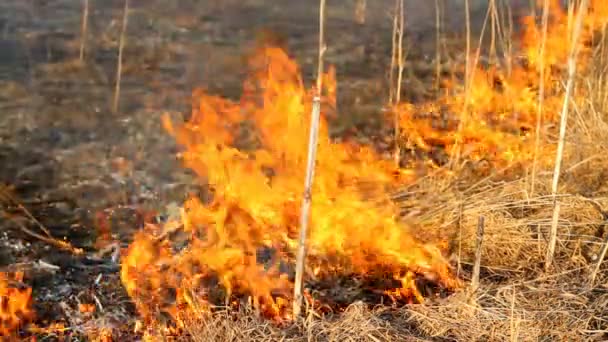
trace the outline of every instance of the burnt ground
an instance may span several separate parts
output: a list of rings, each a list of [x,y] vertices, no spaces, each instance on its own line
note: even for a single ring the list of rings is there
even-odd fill
[[[20,223],[37,232],[41,231],[17,206],[4,202],[0,219],[0,271],[26,269],[24,283],[33,287],[34,304],[37,312],[36,324],[43,327],[52,322],[63,322],[76,337],[90,325],[131,329],[135,319],[134,310],[120,283],[117,264],[110,253],[99,255],[96,243],[109,221],[114,240],[126,247],[132,235],[142,224],[147,211],[166,213],[171,202],[180,204],[188,192],[200,190],[195,178],[175,160],[176,145],[160,126],[160,115],[166,112],[188,113],[192,88],[199,86],[222,96],[238,98],[246,70],[244,58],[263,28],[273,32],[301,65],[306,83],[314,76],[317,48],[317,5],[300,1],[210,1],[200,4],[196,1],[132,1],[125,48],[119,112],[113,114],[111,107],[115,78],[123,1],[92,1],[84,64],[79,62],[81,2],[66,0],[9,0],[0,2],[0,182],[10,187],[17,200],[57,238],[64,239],[85,251],[83,255],[74,255],[23,233]],[[333,127],[340,133],[352,126],[363,126],[382,106],[387,94],[386,75],[391,53],[390,1],[368,1],[367,22],[361,26],[354,21],[354,1],[329,1],[327,20],[327,62],[337,67],[339,87],[339,111],[350,116]],[[404,95],[414,100],[425,97],[425,83],[432,75],[431,58],[434,44],[432,7],[409,7],[413,14],[407,39],[408,55]],[[93,314],[79,312],[79,303],[97,305]],[[448,20],[458,27],[457,11],[450,11]]]

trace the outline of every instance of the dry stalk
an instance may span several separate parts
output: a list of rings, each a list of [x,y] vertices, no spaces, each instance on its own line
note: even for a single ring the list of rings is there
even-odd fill
[[[120,89],[122,73],[122,60],[123,52],[126,36],[126,31],[128,22],[129,0],[125,0],[124,4],[124,8],[122,25],[119,43],[118,59],[117,63],[116,80],[113,102],[112,108],[114,113],[118,112],[120,93]]]
[[[365,24],[366,19],[366,15],[367,1],[365,0],[358,0],[356,4],[355,11],[355,20],[358,24],[362,25]]]
[[[568,113],[570,98],[574,82],[576,71],[576,62],[579,50],[578,43],[578,38],[582,28],[583,18],[587,9],[588,4],[588,0],[582,0],[579,7],[571,40],[571,46],[567,64],[568,66],[568,76],[561,114],[558,145],[556,155],[555,166],[553,175],[552,188],[553,210],[549,242],[545,263],[545,270],[549,270],[553,260],[557,238],[557,230],[560,211],[560,202],[557,197],[557,195],[565,142],[565,135],[567,127]]]
[[[442,8],[440,0],[435,0],[435,19],[436,41],[436,55],[435,59],[436,71],[435,87],[437,92],[439,91],[441,79],[441,56],[442,58],[441,49],[441,28]]]
[[[470,95],[471,73],[471,58],[470,54],[471,44],[471,28],[470,7],[469,0],[464,0],[465,10],[465,18],[466,40],[465,63],[465,90],[464,103],[457,131],[455,142],[452,148],[449,164],[450,169],[454,169],[455,166],[458,165],[460,159],[460,155],[462,135],[463,130],[468,119],[468,110]]]
[[[602,264],[608,251],[608,234],[607,234],[604,240],[598,259],[596,264],[591,274],[590,273],[589,284],[590,289],[594,286],[595,280]]]
[[[44,236],[33,231],[26,227],[23,223],[18,220],[14,219],[15,220],[11,220],[16,223],[19,227],[21,231],[30,236],[48,244],[69,252],[76,255],[80,255],[85,252],[80,248],[73,247],[70,243],[54,238],[50,236]]]
[[[498,22],[496,14],[496,0],[489,0],[489,8],[488,10],[491,15],[490,46],[489,58],[491,65],[495,63],[497,59],[496,44],[496,38],[497,32]]]
[[[535,134],[535,143],[531,175],[530,196],[534,196],[535,188],[535,182],[537,169],[538,157],[540,146],[540,141],[542,117],[543,106],[544,102],[545,78],[545,47],[547,38],[547,34],[550,0],[544,0],[543,6],[542,27],[542,32],[541,43],[539,49],[539,81],[539,89],[537,109],[536,127]]]
[[[16,207],[47,236],[36,233],[28,228],[20,221],[8,215],[3,215],[10,219],[19,226],[20,230],[26,234],[32,237],[59,248],[70,252],[74,254],[79,255],[83,253],[83,250],[79,248],[73,247],[70,243],[54,238],[50,232],[39,220],[34,217],[32,213],[15,198],[8,187],[0,183],[0,204],[4,202],[8,204]]]
[[[481,256],[483,240],[485,224],[485,220],[484,216],[480,216],[478,220],[476,246],[475,259],[472,278],[471,284],[471,288],[473,292],[479,287],[479,283],[481,260]]]
[[[404,5],[403,0],[399,0],[398,7],[398,13],[394,14],[399,16],[398,35],[398,46],[397,50],[398,60],[398,72],[396,92],[395,101],[395,105],[399,104],[401,100],[401,89],[404,66],[403,46],[404,26]],[[399,111],[394,110],[395,149],[394,154],[395,167],[399,169],[401,151],[399,142],[400,134]]]
[[[308,232],[309,215],[312,199],[312,185],[313,181],[319,128],[322,86],[323,66],[323,58],[326,47],[324,37],[325,0],[320,0],[319,7],[319,44],[318,65],[316,85],[316,93],[313,99],[308,149],[308,157],[303,197],[300,220],[300,230],[297,253],[296,264],[296,272],[294,286],[293,316],[297,317],[301,314],[302,294],[303,277],[306,255],[306,240]]]
[[[457,272],[457,278],[459,278],[461,273],[462,273],[462,262],[461,258],[462,254],[462,230],[464,222],[464,202],[461,198],[458,211],[457,225],[458,229],[458,249]]]
[[[81,34],[81,42],[80,47],[79,58],[80,62],[83,62],[86,42],[87,33],[88,27],[89,5],[89,0],[83,0],[83,11],[82,15]]]
[[[506,9],[500,12],[504,12],[503,22],[506,22],[507,27],[506,29],[507,33],[503,33],[503,53],[505,60],[507,75],[511,75],[512,70],[513,52],[513,44],[511,39],[514,35],[513,10],[512,12],[511,0],[504,0],[503,3]]]
[[[388,103],[390,108],[393,108],[394,104],[395,89],[394,86],[394,73],[397,56],[397,41],[398,33],[397,35],[398,19],[396,14],[399,6],[399,0],[395,0],[395,3],[393,19],[392,42],[391,63],[390,67],[389,82],[389,99]]]

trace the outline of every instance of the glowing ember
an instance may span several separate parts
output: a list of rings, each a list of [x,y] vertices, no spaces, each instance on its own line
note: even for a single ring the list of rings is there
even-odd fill
[[[16,273],[12,275],[4,273],[0,273],[0,337],[5,336],[10,336],[32,320],[34,316],[31,306],[31,288],[21,288],[16,286],[15,282],[22,282],[23,273]]]
[[[185,203],[181,221],[139,232],[123,259],[122,279],[142,315],[153,320],[161,309],[174,317],[182,314],[207,312],[212,304],[233,304],[236,299],[249,297],[252,304],[266,316],[279,319],[289,316],[292,287],[292,266],[305,166],[311,94],[304,89],[296,64],[279,49],[265,48],[251,60],[255,76],[246,82],[244,96],[239,104],[196,91],[196,104],[190,121],[178,127],[165,120],[166,127],[186,149],[182,156],[185,163],[214,189],[214,199],[207,205],[194,197]],[[308,277],[318,278],[342,275],[373,274],[378,268],[387,269],[404,288],[395,291],[400,295],[422,300],[412,281],[401,279],[403,274],[425,274],[448,288],[457,286],[439,249],[418,242],[409,234],[409,228],[395,221],[396,208],[389,202],[382,209],[365,201],[358,184],[365,184],[366,195],[387,196],[384,187],[399,181],[410,181],[411,176],[404,172],[396,175],[388,162],[382,160],[366,147],[330,143],[325,120],[321,126],[316,175],[313,193],[312,224],[309,241]],[[259,147],[247,152],[236,148],[240,141],[233,132],[247,122],[255,125]],[[328,106],[335,102],[336,83],[333,70],[325,75]],[[158,236],[181,235],[185,246],[177,247],[175,241]]]

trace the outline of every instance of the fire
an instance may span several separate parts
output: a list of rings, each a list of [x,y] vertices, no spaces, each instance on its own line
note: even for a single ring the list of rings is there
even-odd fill
[[[213,198],[207,203],[194,196],[184,203],[179,221],[147,226],[138,233],[123,256],[121,278],[142,317],[149,322],[163,321],[168,316],[178,323],[184,318],[211,314],[214,307],[250,304],[263,315],[279,321],[290,317],[294,257],[305,167],[312,91],[305,88],[297,65],[280,48],[264,47],[250,59],[251,77],[244,83],[242,100],[235,102],[195,90],[192,115],[188,122],[177,125],[164,117],[165,127],[184,149],[180,155],[186,167],[195,171],[202,183],[209,185]],[[426,244],[414,238],[411,227],[396,220],[397,207],[389,199],[387,189],[397,183],[412,183],[418,177],[412,169],[393,170],[390,162],[381,158],[370,148],[348,143],[333,143],[328,134],[327,121],[323,119],[320,126],[317,166],[313,191],[311,232],[308,240],[307,279],[313,281],[340,276],[389,278],[396,285],[383,293],[397,300],[422,301],[423,297],[414,283],[421,273],[444,287],[453,289],[459,286],[442,254],[440,242]],[[541,117],[544,123],[556,121],[562,101],[560,85],[556,81],[568,56],[569,46],[563,42],[568,35],[567,17],[554,0],[543,64],[538,53],[540,35],[532,18],[525,18],[522,45],[527,63],[516,64],[507,72],[497,67],[478,68],[473,71],[468,94],[453,86],[447,95],[434,102],[416,105],[404,103],[397,106],[401,119],[402,133],[415,148],[426,149],[439,145],[449,153],[460,140],[462,157],[474,160],[487,159],[496,167],[532,160],[534,151],[534,129],[537,119],[540,64],[546,68],[546,95]],[[605,23],[608,11],[602,1],[593,1],[580,45],[585,49],[593,31]],[[324,109],[335,106],[337,84],[334,69],[330,70],[324,77]],[[382,206],[373,205],[366,198],[385,199]]]
[[[206,314],[215,305],[230,304],[246,298],[265,316],[280,320],[289,317],[293,287],[293,266],[305,167],[312,91],[305,90],[297,65],[281,49],[266,47],[251,59],[253,76],[245,82],[243,99],[238,104],[197,90],[191,119],[178,127],[165,118],[166,128],[185,149],[181,156],[186,166],[194,170],[214,191],[210,204],[193,197],[184,204],[181,221],[149,228],[138,233],[123,259],[122,280],[143,317],[154,320],[161,310],[175,318],[185,314]],[[422,300],[411,279],[414,274],[424,274],[446,287],[453,288],[457,285],[439,248],[416,241],[410,233],[411,228],[395,220],[397,208],[390,202],[385,188],[397,182],[411,182],[413,174],[407,171],[395,173],[389,162],[382,159],[368,147],[330,142],[326,120],[322,120],[312,203],[312,218],[308,249],[307,279],[377,274],[391,277],[404,286],[394,291],[399,295]],[[336,82],[334,70],[330,70],[325,77],[325,105],[335,105]],[[244,137],[255,142],[243,147],[243,137],[235,133],[248,124],[255,127],[255,135]],[[364,196],[386,196],[386,204],[381,207],[372,205]],[[182,235],[178,244],[168,236]]]
[[[550,19],[543,58],[540,53],[542,34],[533,17],[529,16],[522,18],[523,31],[521,42],[521,49],[524,55],[524,61],[515,64],[509,71],[493,66],[486,68],[478,67],[472,71],[469,91],[448,84],[448,93],[434,102],[413,105],[408,103],[399,104],[395,109],[400,115],[401,132],[409,148],[415,148],[429,151],[432,146],[443,146],[448,153],[455,153],[454,145],[460,140],[462,158],[473,160],[487,160],[498,167],[531,161],[534,156],[534,138],[538,109],[541,67],[544,68],[545,86],[541,123],[553,123],[558,120],[563,100],[563,86],[560,81],[567,62],[571,47],[568,38],[572,29],[568,24],[568,15],[564,11],[559,0],[551,0],[550,5]],[[585,17],[584,28],[579,39],[580,55],[577,68],[582,71],[587,67],[591,41],[595,31],[605,26],[608,21],[608,7],[603,0],[590,1],[590,9]],[[553,146],[545,146],[542,155],[553,156],[550,152]],[[539,162],[551,162],[548,158]]]
[[[31,307],[31,288],[20,288],[13,283],[17,282],[21,282],[23,277],[23,272],[19,272],[12,274],[0,273],[0,337],[13,336],[14,333],[32,320],[35,315]]]

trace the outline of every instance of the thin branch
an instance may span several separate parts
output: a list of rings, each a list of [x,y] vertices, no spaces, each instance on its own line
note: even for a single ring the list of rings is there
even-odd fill
[[[21,231],[30,236],[51,245],[70,252],[76,255],[80,255],[85,252],[80,248],[73,247],[70,243],[51,237],[47,237],[37,233],[33,231],[28,228],[21,222],[19,220],[13,219],[12,221],[16,223],[19,227]]]
[[[129,0],[125,0],[124,5],[123,19],[121,32],[119,42],[118,60],[117,63],[116,80],[115,89],[112,108],[114,113],[118,112],[120,93],[120,89],[122,73],[122,62],[123,52],[125,41],[126,32],[128,23]]]
[[[81,40],[79,58],[80,62],[84,61],[84,56],[86,41],[88,27],[89,5],[89,0],[83,0],[84,4],[83,5],[82,22],[81,29]]]
[[[21,222],[8,214],[4,215],[6,217],[16,223],[23,232],[28,235],[49,244],[71,252],[78,255],[83,253],[82,249],[74,247],[69,243],[65,241],[59,240],[53,237],[49,230],[37,219],[33,215],[26,207],[22,205],[19,201],[4,184],[0,184],[0,204],[4,201],[11,205],[16,207],[47,236],[44,236],[33,231],[28,228]]]
[[[296,261],[296,272],[294,286],[293,316],[297,317],[301,314],[302,295],[303,277],[306,255],[306,240],[308,233],[309,215],[312,199],[312,188],[318,139],[322,87],[323,67],[323,56],[326,48],[324,38],[325,0],[320,0],[319,7],[319,44],[318,65],[316,85],[316,93],[313,99],[308,149],[308,158],[300,220],[300,233],[299,237]]]
[[[391,63],[390,67],[389,82],[389,107],[392,108],[394,107],[394,99],[395,95],[394,78],[395,78],[394,74],[397,55],[398,19],[396,13],[398,12],[399,4],[399,0],[395,0],[394,13],[393,19],[392,42]]]
[[[398,59],[398,72],[396,92],[395,105],[399,104],[401,99],[401,89],[404,66],[403,46],[404,26],[404,5],[403,0],[399,0],[398,12],[394,14],[399,16],[398,35],[398,47],[397,51]],[[400,134],[400,127],[399,112],[395,109],[394,112],[395,148],[394,155],[395,167],[399,169],[400,163],[400,157],[401,151],[399,142]]]

